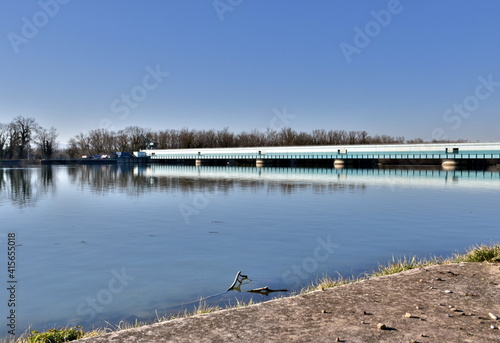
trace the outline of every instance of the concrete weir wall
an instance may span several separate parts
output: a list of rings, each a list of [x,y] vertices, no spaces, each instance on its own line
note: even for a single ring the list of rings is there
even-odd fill
[[[464,163],[469,164],[493,164],[500,159],[500,142],[491,142],[489,143],[458,143],[424,144],[374,145],[319,146],[252,147],[244,148],[215,148],[193,149],[155,149],[141,150],[141,153],[146,155],[156,162],[162,161],[193,161],[195,165],[229,164],[245,164],[252,163],[257,166],[283,164],[291,166],[306,162],[310,164],[312,160],[320,163],[324,161],[329,161],[329,165],[339,166],[346,165],[363,166],[377,164],[407,164],[422,165],[428,164],[439,165],[446,161],[445,165],[451,165],[451,161],[455,161],[460,164]]]
[[[234,159],[150,159],[148,163],[175,165],[214,166],[243,166],[266,167],[332,167],[337,169],[353,167],[358,168],[369,168],[379,166],[442,166],[448,168],[455,167],[472,168],[478,168],[490,166],[500,165],[500,160],[483,159],[469,160],[419,159],[361,159],[357,160],[353,159],[346,160],[336,159],[334,160],[328,159]]]
[[[347,160],[342,163],[342,161],[333,161],[330,159],[151,159],[148,163],[172,165],[183,165],[206,166],[227,166],[278,167],[330,167],[340,168],[347,167],[373,167],[377,165],[377,160]]]

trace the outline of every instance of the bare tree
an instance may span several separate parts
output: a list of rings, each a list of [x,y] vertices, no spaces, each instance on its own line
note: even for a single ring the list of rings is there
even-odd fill
[[[7,147],[7,143],[9,138],[9,125],[7,124],[0,123],[0,159],[5,159],[7,155],[7,150],[6,152]]]
[[[57,138],[58,134],[56,128],[52,127],[48,130],[42,127],[38,127],[36,134],[35,140],[40,152],[42,158],[50,159],[57,148]]]
[[[357,143],[357,137],[358,135],[356,131],[349,131],[347,135],[347,143],[351,145],[353,145]]]
[[[120,152],[131,151],[127,133],[123,130],[119,130],[114,136],[114,144],[116,152]]]
[[[254,130],[250,131],[250,137],[252,146],[262,146],[266,145],[265,134],[261,132],[256,129],[252,129]]]
[[[114,131],[110,131],[106,129],[98,129],[94,130],[91,130],[88,135],[92,154],[98,155],[103,154],[110,154],[118,149],[118,145],[115,138],[116,134]]]
[[[241,147],[256,147],[265,146],[266,144],[266,139],[265,134],[255,129],[253,131],[247,132],[244,131],[235,136],[235,145]]]
[[[207,147],[217,147],[218,134],[212,129],[211,130],[205,131],[202,132],[202,138],[205,143]]]
[[[317,145],[324,145],[328,144],[328,140],[327,133],[324,129],[315,129],[317,130],[313,130],[311,134],[312,143],[310,144]]]
[[[367,132],[365,131],[360,131],[358,135],[358,140],[359,138],[358,144],[369,144],[369,140],[370,138]]]
[[[178,148],[179,146],[178,135],[178,131],[170,129],[171,130],[163,130],[158,132],[156,136],[155,141],[158,142],[158,146],[161,148],[165,149]]]
[[[312,145],[313,143],[313,138],[311,134],[305,132],[301,132],[297,134],[294,140],[294,144],[299,145],[305,146],[306,145]]]
[[[233,133],[229,131],[228,127],[225,127],[224,129],[217,131],[217,147],[230,147],[235,146],[235,138]]]
[[[31,147],[32,138],[38,127],[39,127],[34,118],[26,118],[21,116],[17,116],[8,126],[8,139],[9,143],[6,155],[10,158],[20,159],[29,158],[29,155]]]
[[[279,142],[279,135],[276,130],[268,128],[265,133],[265,145],[270,146],[276,146],[280,145]]]
[[[416,139],[408,140],[407,143],[410,144],[420,144],[424,143],[424,140],[420,138],[414,138]]]
[[[138,151],[145,148],[146,144],[143,139],[142,136],[147,136],[149,133],[149,131],[143,128],[136,126],[133,126],[125,128],[125,132],[126,132],[129,138],[130,149],[133,151]]]
[[[68,145],[66,151],[70,159],[71,158],[77,158],[79,154],[80,156],[81,154],[80,150],[78,147],[78,143],[76,139],[77,138],[70,138],[67,145]]]
[[[85,133],[79,133],[78,135],[73,138],[70,139],[69,144],[68,154],[73,158],[83,155],[90,155],[91,153],[91,148],[90,143],[89,136],[84,134]]]
[[[194,148],[195,139],[195,131],[187,129],[188,128],[183,128],[179,133],[179,148]]]
[[[288,127],[283,127],[279,133],[279,139],[278,144],[281,146],[286,146],[295,145],[295,141],[297,134],[294,130]]]

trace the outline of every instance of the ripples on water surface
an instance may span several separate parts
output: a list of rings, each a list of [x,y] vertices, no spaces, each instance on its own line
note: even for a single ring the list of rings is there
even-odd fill
[[[244,292],[257,287],[297,290],[325,274],[349,276],[369,271],[393,257],[447,255],[475,244],[499,241],[500,176],[499,172],[386,169],[322,169],[219,167],[83,165],[0,169],[0,185],[1,251],[5,251],[8,231],[17,233],[17,332],[21,333],[29,324],[34,329],[43,330],[55,326],[82,324],[87,328],[100,327],[123,320],[154,320],[157,316],[192,308],[203,297],[215,296],[207,300],[208,304],[235,304],[235,299],[261,301],[283,293],[276,293],[266,296]],[[239,269],[253,281],[241,287],[242,292],[225,292]],[[3,319],[7,316],[8,309],[5,298],[0,309]],[[4,289],[7,284],[5,269],[0,277]],[[7,336],[6,325],[1,325],[0,337]]]

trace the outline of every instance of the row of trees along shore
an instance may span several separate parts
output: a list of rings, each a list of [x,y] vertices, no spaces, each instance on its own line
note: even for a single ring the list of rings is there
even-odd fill
[[[29,118],[18,116],[9,123],[0,123],[0,159],[19,159],[42,158],[51,159],[54,155],[58,146],[57,139],[58,135],[57,130],[53,127],[47,129],[38,124],[34,118]]]
[[[81,133],[69,140],[68,154],[73,157],[118,151],[137,151],[145,148],[144,135],[148,141],[158,142],[158,149],[196,148],[256,147],[271,146],[356,144],[379,144],[404,143],[404,137],[377,136],[371,137],[366,131],[316,130],[309,133],[305,132],[297,132],[290,128],[284,128],[278,131],[274,130],[261,131],[255,130],[247,132],[233,133],[227,128],[219,130],[200,130],[186,129],[176,130],[172,129],[168,130],[153,131],[134,126],[116,132],[103,129],[92,130],[86,134]]]
[[[277,130],[269,129],[265,131],[252,130],[235,133],[226,128],[218,130],[199,130],[183,128],[179,130],[171,129],[154,131],[150,129],[133,126],[117,131],[112,131],[105,129],[95,129],[85,133],[80,133],[69,140],[64,149],[60,149],[57,140],[57,130],[53,127],[46,129],[40,126],[34,118],[26,118],[18,116],[11,123],[5,124],[0,123],[0,159],[50,158],[57,157],[79,158],[83,155],[98,155],[126,151],[130,152],[144,149],[146,145],[142,136],[149,141],[157,142],[159,149],[194,148],[252,147],[275,146],[320,145],[388,144],[427,143],[421,139],[405,140],[404,137],[396,137],[385,135],[370,136],[366,131],[327,130],[319,129],[308,132],[299,132],[287,127]]]

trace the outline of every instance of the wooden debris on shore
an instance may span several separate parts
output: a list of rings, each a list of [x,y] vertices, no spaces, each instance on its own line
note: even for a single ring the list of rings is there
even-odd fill
[[[288,289],[281,289],[275,290],[271,289],[267,286],[265,286],[265,287],[249,290],[246,292],[258,293],[266,296],[271,293],[276,292],[288,292]]]
[[[230,287],[226,290],[226,292],[234,290],[241,292],[241,286],[245,280],[251,281],[248,277],[247,275],[243,275],[241,271],[238,271],[233,282]],[[262,295],[267,295],[274,292],[288,292],[288,289],[281,289],[275,290],[271,289],[267,286],[265,286],[265,287],[252,289],[245,292],[258,293]]]

